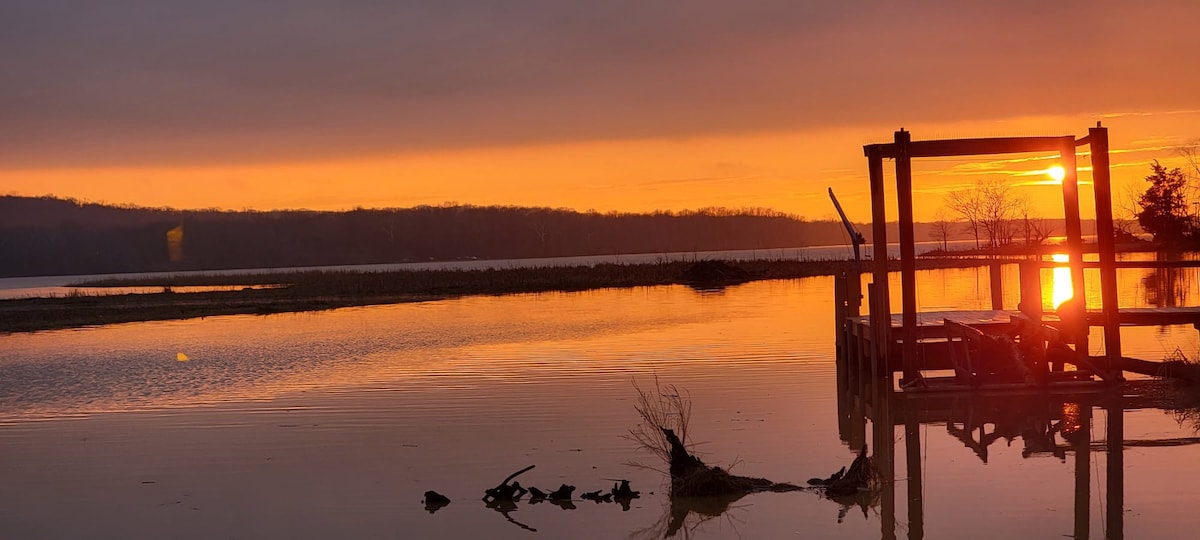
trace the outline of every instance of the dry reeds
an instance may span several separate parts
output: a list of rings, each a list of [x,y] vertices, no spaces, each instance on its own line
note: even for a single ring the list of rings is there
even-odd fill
[[[641,419],[637,426],[629,430],[625,438],[636,443],[639,449],[650,453],[657,457],[665,464],[670,462],[671,454],[671,446],[662,428],[671,429],[685,445],[689,445],[687,436],[692,407],[690,395],[673,385],[663,386],[655,375],[652,388],[643,389],[635,378],[631,381],[638,398],[634,407]],[[654,467],[633,463],[631,465],[666,472]]]

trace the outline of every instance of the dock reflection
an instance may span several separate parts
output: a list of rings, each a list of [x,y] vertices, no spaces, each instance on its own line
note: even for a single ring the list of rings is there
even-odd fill
[[[840,438],[851,448],[859,448],[870,434],[874,463],[885,481],[879,496],[881,539],[897,539],[896,465],[903,466],[907,503],[907,530],[901,532],[910,540],[925,538],[925,490],[922,468],[922,425],[942,427],[980,460],[987,464],[990,446],[999,441],[1009,444],[1021,439],[1023,457],[1052,456],[1074,465],[1074,539],[1092,539],[1090,505],[1093,488],[1103,493],[1103,532],[1094,538],[1120,539],[1124,537],[1124,414],[1127,409],[1152,407],[1118,388],[1101,391],[1048,393],[1044,390],[1019,393],[985,395],[980,393],[895,392],[892,379],[856,374],[839,365],[838,376],[838,407]],[[1104,485],[1092,487],[1091,464],[1093,450],[1102,453],[1106,461]],[[1093,441],[1092,423],[1096,410],[1104,410],[1105,441]],[[903,426],[904,462],[896,463],[896,428]],[[1172,441],[1136,441],[1132,444],[1172,444]],[[928,456],[932,459],[951,459],[959,456]]]

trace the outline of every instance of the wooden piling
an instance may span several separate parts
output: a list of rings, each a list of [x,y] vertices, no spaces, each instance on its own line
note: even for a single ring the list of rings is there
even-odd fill
[[[902,367],[904,380],[912,381],[919,377],[917,366],[917,344],[915,262],[915,245],[913,215],[911,156],[909,149],[910,134],[903,130],[895,132],[894,137],[900,248],[902,300]]]
[[[1003,310],[1003,297],[1002,268],[1001,263],[997,261],[993,261],[989,265],[990,288],[991,304],[991,309],[996,310]]]
[[[865,148],[868,161],[872,214],[873,274],[872,283],[875,287],[875,297],[870,304],[871,325],[873,330],[873,355],[876,361],[886,361],[887,349],[886,345],[890,331],[890,311],[889,300],[886,214],[885,191],[882,157],[881,153],[876,146],[869,146]]]
[[[1041,264],[1036,261],[1027,261],[1020,263],[1019,267],[1020,297],[1017,308],[1035,322],[1040,322],[1043,313],[1041,277]]]
[[[836,353],[838,358],[846,358],[846,325],[847,279],[845,274],[835,275],[834,282],[835,301],[834,312],[834,319],[836,342]]]
[[[1087,139],[1091,152],[1092,171],[1096,210],[1096,230],[1100,268],[1102,311],[1104,320],[1105,352],[1111,366],[1122,356],[1116,271],[1115,238],[1112,211],[1112,199],[1107,128],[1098,126],[1090,129]],[[1119,378],[1121,374],[1118,369],[1113,375]]]
[[[1065,175],[1062,183],[1063,189],[1066,239],[1073,295],[1083,306],[1086,298],[1082,256],[1083,252],[1082,241],[1082,229],[1079,204],[1077,164],[1074,137],[1065,137],[1059,149],[1061,165],[1064,169]],[[1088,355],[1088,341],[1086,329],[1079,336],[1076,345],[1076,352],[1081,355]]]

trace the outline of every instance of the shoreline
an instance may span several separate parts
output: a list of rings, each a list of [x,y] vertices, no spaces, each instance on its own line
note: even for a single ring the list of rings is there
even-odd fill
[[[497,295],[548,292],[575,292],[595,289],[685,285],[701,290],[714,290],[754,281],[838,275],[851,269],[853,261],[775,261],[736,261],[667,262],[635,265],[601,264],[593,266],[524,268],[496,270],[428,270],[363,273],[339,271],[307,271],[279,274],[165,276],[152,278],[98,280],[73,284],[94,287],[164,287],[161,293],[108,295],[73,295],[49,298],[0,299],[0,333],[17,333],[135,322],[186,319],[211,316],[247,314],[263,315],[449,299],[477,295]],[[987,259],[918,259],[918,269],[960,268],[988,265]],[[206,285],[272,286],[267,288],[185,293],[171,292],[171,287]],[[888,264],[899,270],[898,260]]]

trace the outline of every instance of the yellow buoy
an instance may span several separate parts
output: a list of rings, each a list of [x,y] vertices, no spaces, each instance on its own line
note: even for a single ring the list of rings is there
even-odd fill
[[[185,362],[189,361],[189,360],[188,356],[181,352],[177,352],[177,361],[181,362]]]

